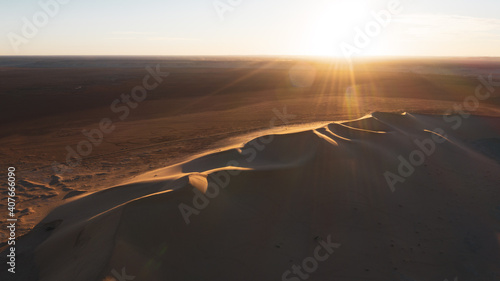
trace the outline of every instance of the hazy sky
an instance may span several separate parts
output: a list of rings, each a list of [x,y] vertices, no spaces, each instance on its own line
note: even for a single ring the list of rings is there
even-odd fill
[[[392,0],[215,0],[63,0],[0,0],[0,17],[2,21],[0,28],[0,55],[308,55],[341,56],[345,54],[360,55],[447,56],[500,56],[500,0],[400,0],[400,8],[390,10],[387,6],[398,7]],[[374,13],[386,15],[392,10],[391,18],[381,23],[376,23]]]

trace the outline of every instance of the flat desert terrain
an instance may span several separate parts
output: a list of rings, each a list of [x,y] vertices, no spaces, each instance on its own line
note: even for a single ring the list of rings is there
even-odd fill
[[[200,280],[430,280],[500,280],[500,60],[488,58],[460,59],[368,59],[352,62],[316,59],[237,57],[20,57],[0,58],[0,158],[2,163],[0,208],[8,210],[7,166],[16,168],[16,275],[1,271],[1,280]],[[1,264],[7,263],[9,223],[6,216],[0,217]]]

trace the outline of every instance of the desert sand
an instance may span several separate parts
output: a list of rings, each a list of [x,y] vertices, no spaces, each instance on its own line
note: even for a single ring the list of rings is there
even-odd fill
[[[82,128],[89,129],[109,114],[109,104],[115,95],[137,81],[127,79],[142,71],[143,67],[118,69],[99,66],[92,70],[63,63],[46,74],[48,78],[36,82],[36,74],[44,71],[31,66],[3,66],[12,82],[29,72],[32,78],[24,88],[3,83],[3,91],[16,91],[31,102],[26,104],[34,116],[22,116],[13,109],[2,115],[1,153],[6,163],[15,163],[22,171],[19,177],[20,237],[17,246],[17,272],[13,280],[378,280],[500,280],[500,117],[498,89],[468,114],[445,113],[475,93],[478,75],[487,75],[489,68],[478,62],[442,63],[444,71],[434,65],[426,72],[425,64],[412,71],[405,62],[358,64],[355,83],[345,69],[338,70],[336,83],[331,82],[332,69],[310,62],[292,71],[295,62],[257,62],[253,61],[190,67],[169,64],[173,82],[166,82],[126,120],[116,124],[117,128],[78,166],[68,171],[55,171],[51,165],[54,160],[64,164],[66,153],[64,146],[79,143]],[[46,103],[31,89],[45,84],[59,104]],[[65,100],[60,93],[70,85],[75,85],[72,99]],[[208,74],[203,94],[199,93],[202,84],[183,88]],[[67,73],[58,90],[49,87],[62,72]],[[107,97],[91,95],[106,87],[111,89]],[[24,102],[10,96],[4,98],[11,104]],[[300,75],[311,72],[311,66],[316,73],[314,79]],[[107,75],[120,82],[113,89]],[[7,249],[4,245],[0,260],[4,265]],[[14,277],[2,270],[1,279]],[[96,70],[107,73],[92,79]]]
[[[374,113],[359,120],[330,123],[322,127],[275,132],[223,150],[206,154],[185,162],[139,175],[128,183],[110,188],[67,203],[55,209],[23,239],[20,259],[32,258],[21,274],[42,280],[114,280],[113,269],[142,280],[281,280],[283,273],[313,254],[321,239],[337,244],[324,262],[320,262],[310,280],[443,280],[447,277],[461,276],[461,280],[498,280],[500,273],[499,203],[500,161],[497,141],[500,136],[499,118],[471,117],[464,121],[460,131],[454,130],[442,117],[407,113],[401,114]],[[437,127],[444,130],[445,142],[435,143],[436,149],[421,166],[392,192],[383,176],[386,171],[398,171],[397,155],[408,155],[416,149],[410,139],[429,140]],[[194,211],[182,212],[180,205]]]

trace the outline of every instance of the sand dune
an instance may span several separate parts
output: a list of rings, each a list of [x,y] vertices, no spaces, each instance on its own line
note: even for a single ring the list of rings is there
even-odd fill
[[[377,112],[357,120],[331,123],[318,127],[304,127],[285,131],[281,129],[243,144],[234,144],[220,151],[200,155],[184,162],[140,175],[123,184],[85,196],[76,196],[54,210],[19,242],[18,249],[20,271],[14,276],[20,280],[325,280],[454,280],[500,280],[500,154],[497,147],[500,137],[500,119],[491,117],[434,116],[406,113],[401,115]]]

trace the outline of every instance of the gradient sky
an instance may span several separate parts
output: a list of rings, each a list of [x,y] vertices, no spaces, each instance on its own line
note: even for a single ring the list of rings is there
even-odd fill
[[[33,23],[33,15],[45,13],[39,3],[53,3],[57,0],[0,0],[0,17],[2,21],[0,28],[0,55],[304,55],[343,56],[342,47],[347,45],[357,47],[355,55],[440,56],[500,56],[500,0],[400,0],[403,12],[393,16],[391,22],[375,36],[370,36],[368,44],[360,47],[355,44],[356,28],[364,29],[374,19],[371,13],[387,9],[388,0],[243,0],[220,18],[213,3],[234,3],[238,0],[140,0],[71,0],[66,4],[59,4],[59,11],[48,17],[46,24],[27,37],[23,35],[24,18]],[[18,42],[17,51],[11,42]]]

